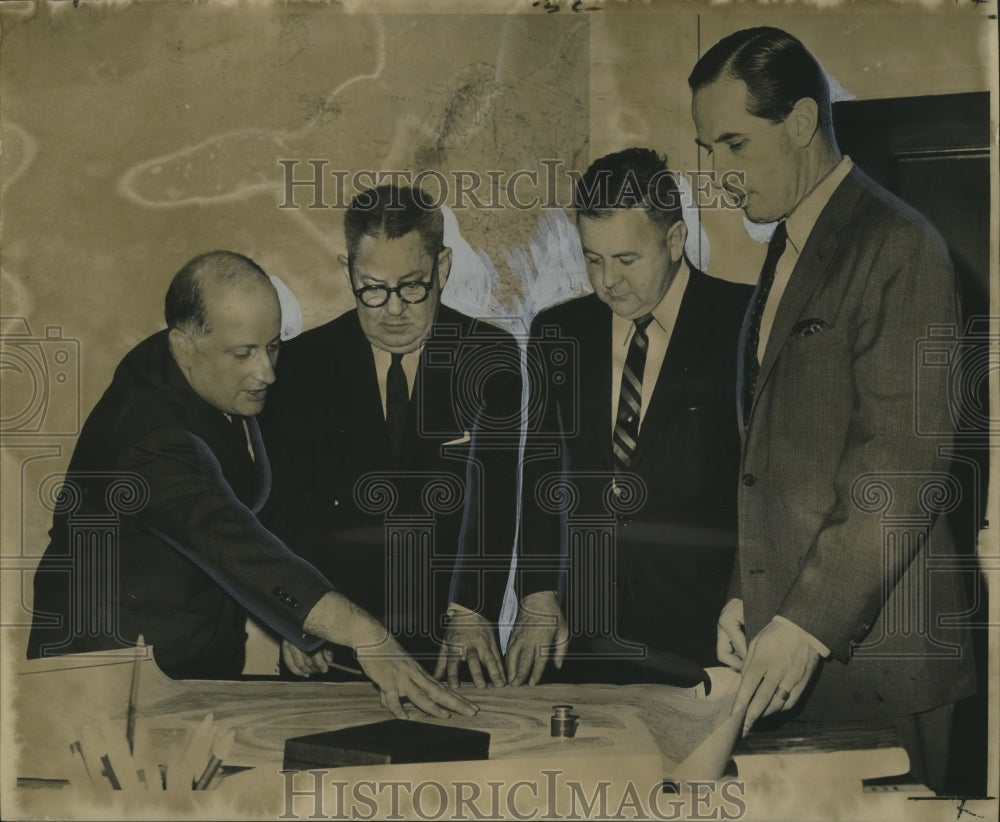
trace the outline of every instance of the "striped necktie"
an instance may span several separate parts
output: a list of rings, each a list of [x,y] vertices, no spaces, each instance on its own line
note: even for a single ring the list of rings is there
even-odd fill
[[[650,313],[633,321],[635,326],[627,354],[622,376],[612,444],[616,471],[629,470],[638,439],[642,398],[642,382],[648,347],[647,327],[654,318]]]
[[[747,329],[743,353],[743,385],[742,406],[744,427],[748,426],[760,364],[757,355],[759,344],[762,317],[769,293],[773,285],[778,261],[784,252],[787,239],[787,230],[785,221],[781,221],[776,228],[769,242],[768,250],[759,281],[750,304]]]

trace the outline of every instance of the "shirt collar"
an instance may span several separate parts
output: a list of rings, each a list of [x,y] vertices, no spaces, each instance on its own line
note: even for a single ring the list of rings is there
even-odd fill
[[[383,361],[386,363],[391,363],[392,353],[373,344],[371,346],[376,362]],[[424,346],[422,345],[415,349],[402,355],[402,362],[407,363],[418,360],[423,350]]]
[[[812,190],[795,208],[786,220],[787,237],[795,250],[796,254],[800,253],[820,215],[835,191],[854,166],[849,156],[845,156]]]
[[[656,324],[666,332],[675,324],[677,313],[677,307],[685,291],[690,275],[690,269],[684,256],[681,261],[672,281],[663,297],[651,313]],[[629,341],[635,321],[623,318],[616,313],[612,313],[612,327],[613,339],[624,345]]]

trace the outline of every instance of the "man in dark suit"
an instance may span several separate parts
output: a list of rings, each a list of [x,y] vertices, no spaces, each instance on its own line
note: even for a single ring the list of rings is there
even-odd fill
[[[554,458],[528,451],[525,467],[519,613],[507,654],[510,682],[539,682],[548,655],[554,653],[557,667],[571,653],[563,674],[575,679],[697,681],[700,667],[714,662],[717,608],[723,604],[735,549],[735,474],[738,456],[738,433],[733,408],[736,339],[750,288],[710,277],[695,269],[683,252],[687,236],[676,179],[654,150],[633,148],[596,160],[575,186],[574,207],[592,293],[544,311],[534,320],[532,334],[539,363],[553,360],[547,347],[568,345],[578,367],[575,376],[562,379],[549,375],[529,405],[543,407],[545,421],[533,435],[537,447],[546,433],[558,432]],[[557,569],[566,546],[598,545],[595,553],[571,547],[566,607],[573,625],[566,627],[557,594]],[[570,511],[557,505],[561,489],[575,504]]]
[[[355,648],[362,668],[381,690],[384,704],[403,718],[402,697],[441,717],[448,708],[471,714],[474,706],[441,687],[399,648],[375,619],[344,597],[314,568],[293,554],[255,518],[270,490],[270,466],[255,420],[275,379],[281,314],[275,287],[252,259],[218,250],[192,259],[173,279],[164,302],[168,328],[144,340],[123,359],[110,386],[84,424],[56,508],[50,542],[35,576],[34,618],[28,646],[28,658],[129,647],[143,634],[162,670],[172,677],[229,678],[241,676],[247,610],[296,645],[309,650],[329,639]],[[119,518],[117,538],[110,541],[103,525]]]
[[[689,77],[698,142],[711,154],[716,171],[742,174],[741,205],[750,221],[778,222],[740,341],[742,446],[739,497],[739,567],[729,601],[720,615],[720,658],[743,670],[735,711],[746,711],[745,729],[763,715],[785,710],[804,721],[891,720],[897,724],[911,759],[911,771],[934,789],[943,780],[953,703],[975,690],[968,632],[957,617],[966,611],[960,578],[946,566],[954,551],[946,511],[957,500],[946,453],[954,422],[947,367],[915,367],[915,354],[934,324],[956,329],[960,317],[955,278],[944,242],[924,218],[869,179],[839,153],[833,131],[829,87],[823,68],[797,39],[775,28],[756,28],[730,34],[704,54]]]
[[[282,355],[281,378],[263,419],[265,439],[275,456],[275,503],[269,513],[273,527],[353,599],[383,618],[402,644],[421,659],[438,663],[437,673],[457,685],[459,661],[464,657],[476,685],[505,683],[495,632],[513,549],[516,519],[516,467],[521,384],[518,348],[510,334],[441,305],[441,294],[451,270],[451,250],[443,245],[443,213],[417,188],[385,186],[357,194],[345,215],[346,254],[341,259],[357,308],[287,343]],[[294,673],[309,673],[308,659],[285,660]]]

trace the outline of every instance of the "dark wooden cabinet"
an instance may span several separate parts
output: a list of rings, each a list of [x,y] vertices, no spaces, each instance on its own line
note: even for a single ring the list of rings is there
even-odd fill
[[[957,345],[957,358],[963,366],[962,377],[953,383],[958,430],[954,456],[955,473],[963,489],[962,502],[951,516],[961,547],[972,611],[980,689],[977,695],[957,705],[949,778],[949,791],[962,795],[983,795],[986,789],[988,612],[985,583],[978,571],[976,544],[988,493],[989,429],[997,429],[998,410],[989,408],[988,324],[990,277],[989,265],[990,233],[998,218],[990,215],[989,94],[984,92],[843,102],[833,106],[836,131],[841,150],[872,177],[926,216],[938,228],[948,245],[959,277],[966,325]]]

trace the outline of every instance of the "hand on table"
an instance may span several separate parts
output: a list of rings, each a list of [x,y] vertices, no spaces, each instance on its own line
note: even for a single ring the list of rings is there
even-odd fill
[[[475,688],[485,688],[486,684],[482,670],[484,665],[494,687],[501,687],[507,684],[493,626],[479,614],[471,611],[463,611],[451,616],[440,651],[434,676],[440,680],[447,673],[448,684],[453,688],[459,688],[459,668],[462,661],[467,663]]]
[[[508,684],[517,686],[526,683],[533,686],[539,682],[550,655],[556,668],[561,668],[568,646],[568,629],[554,591],[543,591],[527,595],[521,602],[515,624],[511,634],[506,656]]]
[[[386,708],[398,718],[407,719],[408,715],[402,703],[405,698],[426,714],[440,718],[448,718],[452,711],[468,716],[475,715],[479,709],[478,705],[464,698],[430,676],[393,638],[387,636],[379,643],[372,646],[359,646],[356,650],[357,659],[365,673],[379,688],[382,706]]]
[[[717,657],[720,662],[736,671],[740,670],[747,653],[747,643],[744,624],[744,609],[742,599],[734,598],[725,605],[720,614],[717,629]]]
[[[303,631],[334,643],[354,648],[357,660],[364,672],[380,690],[383,707],[388,708],[397,718],[406,719],[407,714],[402,702],[407,699],[423,712],[439,718],[447,718],[452,710],[468,717],[478,712],[478,706],[454,692],[430,676],[389,634],[386,628],[367,612],[337,592],[329,591],[314,605],[303,621]]]
[[[744,736],[759,718],[794,706],[806,688],[820,660],[820,655],[803,630],[792,624],[773,619],[750,643],[742,669],[742,680],[737,693],[732,714],[744,714],[743,731]]]

